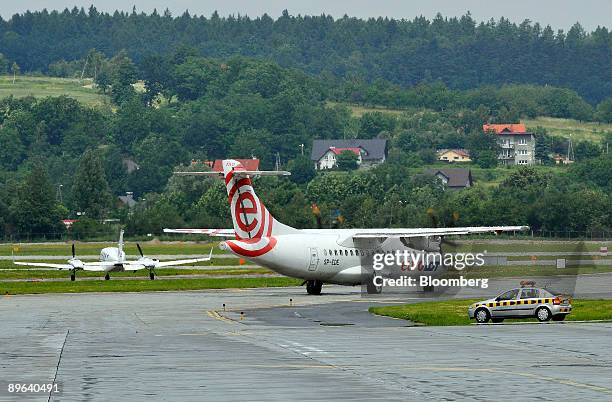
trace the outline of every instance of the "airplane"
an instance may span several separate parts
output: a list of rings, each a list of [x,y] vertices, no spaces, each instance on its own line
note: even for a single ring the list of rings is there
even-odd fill
[[[429,252],[441,252],[444,236],[483,233],[495,233],[527,230],[528,226],[428,228],[358,229],[297,229],[277,221],[255,193],[251,178],[261,176],[288,176],[291,172],[281,171],[247,171],[237,160],[222,160],[223,171],[179,172],[174,174],[186,176],[215,176],[224,178],[234,229],[163,229],[167,233],[198,234],[235,239],[222,241],[219,247],[240,257],[284,275],[304,280],[308,295],[320,295],[323,283],[354,286],[366,284],[368,293],[380,293],[381,289],[373,282],[374,274],[370,268],[373,254],[410,250],[425,250]]]
[[[120,272],[131,271],[135,272],[142,269],[148,269],[150,279],[155,280],[155,268],[168,267],[210,261],[212,257],[212,248],[209,257],[167,261],[161,261],[144,256],[141,246],[137,243],[137,247],[141,257],[137,260],[133,261],[126,260],[126,255],[123,250],[124,246],[123,236],[125,230],[121,230],[119,236],[117,247],[107,247],[102,249],[100,253],[100,261],[96,262],[84,262],[76,258],[75,245],[72,243],[72,258],[68,259],[66,264],[28,262],[12,262],[16,265],[39,267],[56,268],[60,270],[71,270],[71,281],[75,281],[76,277],[76,272],[80,270],[86,271],[101,272],[105,273],[105,280],[110,280],[110,272]]]

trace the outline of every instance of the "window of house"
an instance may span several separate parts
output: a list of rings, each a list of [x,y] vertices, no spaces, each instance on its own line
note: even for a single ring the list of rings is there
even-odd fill
[[[527,139],[525,138],[519,138],[519,144],[522,145],[526,145],[527,143]]]

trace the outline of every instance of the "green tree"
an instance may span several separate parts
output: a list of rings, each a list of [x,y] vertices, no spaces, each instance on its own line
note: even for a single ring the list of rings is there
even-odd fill
[[[579,141],[575,146],[574,153],[575,151],[575,156],[577,161],[583,161],[587,159],[595,158],[601,154],[601,148],[596,144],[592,142],[588,141]]]
[[[339,170],[348,171],[357,169],[358,165],[358,156],[354,152],[347,150],[340,152],[337,156],[336,160],[336,164]]]
[[[493,167],[497,165],[497,157],[499,153],[499,146],[497,142],[497,136],[492,133],[484,133],[481,131],[477,131],[470,134],[467,142],[472,158],[480,167],[487,168]]]
[[[597,109],[596,116],[597,120],[603,122],[608,123],[612,123],[612,98],[608,98],[598,104]]]
[[[89,218],[96,219],[104,218],[112,206],[113,200],[102,163],[97,150],[91,149],[84,153],[79,162],[72,189],[72,195],[73,205],[76,210],[85,213]]]
[[[10,208],[12,221],[17,229],[22,233],[29,233],[36,237],[46,236],[61,233],[63,230],[61,210],[55,199],[55,190],[49,179],[47,172],[41,162],[34,162],[22,183],[17,189],[17,193]]]
[[[291,173],[290,179],[294,182],[300,184],[308,183],[313,179],[316,174],[314,167],[314,163],[306,156],[299,156],[288,163],[287,168]]]
[[[12,170],[16,169],[23,159],[24,153],[24,148],[18,134],[17,130],[11,127],[0,127],[0,167]]]

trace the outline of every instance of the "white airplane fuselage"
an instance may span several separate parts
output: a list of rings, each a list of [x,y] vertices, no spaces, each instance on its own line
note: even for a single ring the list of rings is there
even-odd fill
[[[108,247],[101,250],[100,255],[100,261],[107,262],[115,262],[119,263],[125,261],[126,257],[125,252],[121,251],[116,247]]]
[[[101,250],[100,255],[100,262],[113,262],[117,265],[110,265],[104,268],[104,271],[109,272],[115,272],[124,271],[124,268],[122,264],[126,259],[126,254],[121,250],[117,247],[108,247]]]
[[[372,255],[406,250],[418,252],[423,250],[406,246],[398,239],[390,239],[382,243],[371,242],[367,245],[354,245],[350,246],[340,245],[339,241],[344,238],[342,230],[303,230],[295,234],[273,236],[276,241],[275,246],[264,254],[259,256],[249,256],[233,250],[228,243],[236,241],[228,240],[220,244],[221,249],[232,253],[240,257],[284,275],[305,280],[318,280],[328,283],[344,285],[356,285],[364,283],[372,273]],[[437,271],[440,267],[420,267],[414,270],[396,264],[392,264],[385,267],[385,271],[403,271],[407,274],[421,274],[423,269]]]

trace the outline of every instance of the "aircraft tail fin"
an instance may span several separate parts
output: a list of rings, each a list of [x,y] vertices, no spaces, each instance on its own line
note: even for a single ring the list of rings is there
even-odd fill
[[[232,219],[236,238],[240,240],[255,239],[277,235],[296,233],[300,231],[276,220],[255,193],[252,183],[251,178],[258,176],[288,176],[291,172],[283,171],[247,171],[239,161],[229,159],[222,161],[223,171],[178,172],[174,174],[185,176],[215,176],[223,178],[226,186]]]
[[[297,233],[298,229],[293,228],[280,222],[275,219],[256,194],[250,177],[259,174],[266,176],[279,175],[287,175],[291,173],[280,171],[250,172],[245,170],[242,164],[235,160],[223,160],[223,175],[226,187],[233,223],[237,238],[242,239],[252,239],[285,234]]]
[[[123,255],[124,241],[124,231],[125,230],[121,229],[119,235],[118,245],[119,257],[121,259]]]

